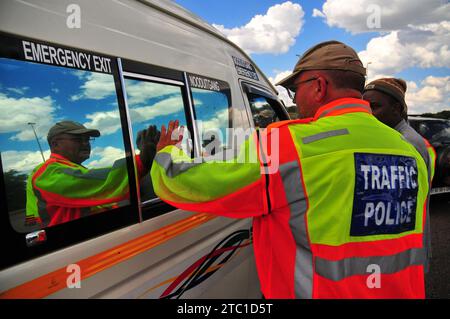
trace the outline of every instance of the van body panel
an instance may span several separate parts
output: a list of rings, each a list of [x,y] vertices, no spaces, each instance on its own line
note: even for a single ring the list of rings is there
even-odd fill
[[[260,294],[251,241],[252,219],[235,220],[211,215],[203,221],[194,220],[199,213],[183,211],[159,204],[143,205],[142,210],[156,214],[143,220],[134,209],[129,211],[139,222],[121,227],[117,226],[115,230],[48,252],[0,270],[0,298],[10,298],[16,292],[23,298],[37,296],[51,298],[258,298]],[[189,79],[190,74],[225,82],[229,86],[230,100],[231,127],[246,129],[254,127],[249,99],[242,87],[242,81],[252,84],[269,92],[275,102],[279,103],[276,90],[246,53],[228,40],[214,28],[193,14],[171,1],[144,0],[140,1],[125,0],[77,1],[81,11],[81,28],[68,28],[67,21],[72,11],[67,11],[72,1],[31,0],[7,0],[0,3],[0,32],[19,39],[33,40],[104,55],[117,59],[127,60],[180,73],[189,80],[178,82],[184,95],[190,90]],[[66,271],[67,266],[78,263],[92,265],[90,269],[81,269],[81,288],[68,288],[63,279],[69,280],[71,272]],[[236,58],[249,64],[251,77],[239,74]],[[142,242],[142,238],[155,239],[155,245]],[[99,257],[106,256],[108,262],[94,261]],[[126,95],[126,87],[116,87]],[[281,109],[279,119],[287,119]],[[129,257],[119,256],[123,251],[129,253]],[[179,229],[173,229],[174,225],[184,225]],[[131,143],[135,141],[125,139],[125,143]],[[149,74],[156,78],[163,75]],[[142,75],[148,75],[142,68]]]

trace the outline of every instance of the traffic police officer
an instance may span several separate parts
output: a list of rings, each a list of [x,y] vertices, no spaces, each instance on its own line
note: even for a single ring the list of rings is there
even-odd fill
[[[428,191],[427,169],[419,153],[396,132],[379,122],[371,113],[369,103],[361,99],[365,78],[365,70],[355,51],[346,45],[336,41],[328,41],[310,48],[299,60],[292,74],[278,84],[294,91],[300,119],[275,123],[262,132],[256,131],[242,146],[237,158],[214,162],[192,160],[176,146],[180,139],[172,140],[171,135],[178,130],[178,122],[171,121],[167,130],[163,126],[151,175],[156,193],[165,201],[179,208],[237,218],[253,217],[253,240],[256,264],[263,294],[267,298],[424,298],[424,284],[423,265],[425,256],[423,246],[424,205]],[[256,154],[257,162],[243,161]]]

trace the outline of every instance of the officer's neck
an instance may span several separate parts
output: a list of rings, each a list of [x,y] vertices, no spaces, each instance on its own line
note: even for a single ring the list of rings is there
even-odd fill
[[[324,105],[336,100],[344,98],[351,98],[362,99],[362,95],[361,92],[355,90],[345,89],[333,89],[327,94],[324,100],[321,104]]]

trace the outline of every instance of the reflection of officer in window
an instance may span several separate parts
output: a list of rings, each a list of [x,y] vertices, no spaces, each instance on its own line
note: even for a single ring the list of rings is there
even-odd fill
[[[93,137],[100,137],[100,132],[95,129],[89,129],[79,123],[71,121],[64,121],[56,123],[49,131],[47,138],[51,151],[50,158],[35,168],[28,178],[27,185],[26,225],[52,226],[82,217],[105,209],[117,207],[127,202],[129,196],[127,168],[125,159],[118,160],[110,167],[95,169],[89,169],[80,164],[90,157],[91,148],[90,141]],[[156,145],[152,150],[151,143],[144,143],[145,151],[136,157],[138,173],[141,178],[149,171],[155,153]],[[147,139],[151,134],[145,134],[143,139]]]

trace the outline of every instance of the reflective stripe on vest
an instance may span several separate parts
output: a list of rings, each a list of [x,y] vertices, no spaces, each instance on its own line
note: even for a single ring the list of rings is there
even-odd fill
[[[296,243],[295,272],[295,294],[297,298],[312,298],[313,259],[308,239],[305,218],[307,207],[305,200],[305,195],[301,181],[300,168],[297,161],[293,161],[280,165],[280,171],[291,215],[290,216],[289,224]]]
[[[171,153],[167,153],[159,152],[155,157],[155,161],[164,169],[167,176],[171,178],[175,177],[182,173],[187,171],[188,170],[201,164],[203,163],[188,163],[184,162],[180,163],[174,163],[170,154]]]
[[[424,249],[413,248],[391,256],[375,256],[363,258],[355,257],[342,259],[337,261],[332,261],[318,257],[315,260],[315,269],[316,273],[326,278],[334,281],[338,281],[354,275],[367,275],[369,266],[374,265],[380,266],[381,274],[392,274],[414,265],[422,265],[425,261],[426,257],[426,253]]]
[[[346,129],[338,129],[340,130],[335,130],[319,133],[314,135],[308,136],[302,139],[303,144],[308,144],[317,141],[327,138],[341,135],[345,135],[349,134],[349,131]]]
[[[313,259],[307,231],[306,218],[306,214],[308,207],[306,195],[302,182],[301,169],[299,165],[297,153],[288,127],[282,127],[279,132],[281,140],[286,141],[282,144],[286,147],[280,153],[280,165],[279,172],[282,180],[287,201],[289,205],[290,214],[289,225],[296,244],[295,259],[294,282],[294,292],[296,298],[311,299],[313,294]]]

